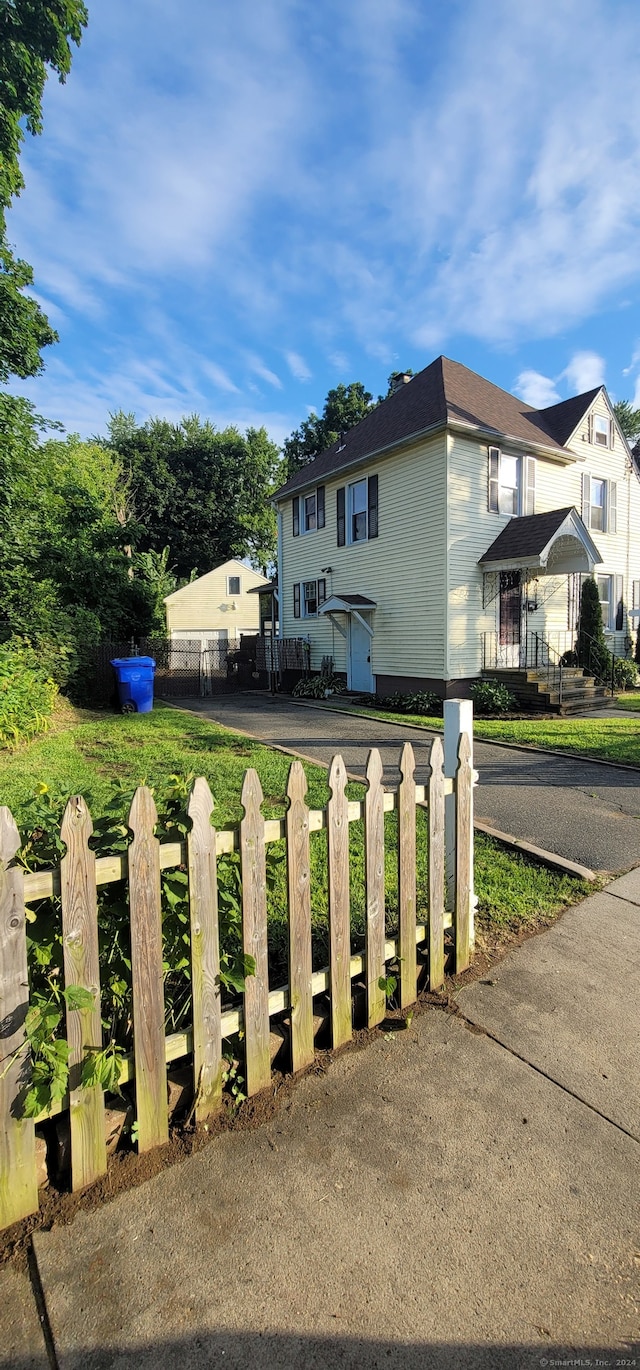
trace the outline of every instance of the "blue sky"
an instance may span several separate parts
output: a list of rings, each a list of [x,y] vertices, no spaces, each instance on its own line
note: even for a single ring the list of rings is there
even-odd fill
[[[195,410],[221,426],[263,423],[279,441],[340,381],[362,380],[377,396],[393,368],[420,369],[442,351],[539,406],[605,381],[612,396],[640,403],[640,101],[640,8],[635,0],[333,0],[237,0],[233,5],[201,0],[89,0],[90,22],[67,84],[47,83],[44,136],[25,142],[26,188],[9,216],[9,238],[35,268],[37,294],[61,336],[40,377],[16,386],[46,415],[85,435],[104,431],[110,410],[176,418]]]

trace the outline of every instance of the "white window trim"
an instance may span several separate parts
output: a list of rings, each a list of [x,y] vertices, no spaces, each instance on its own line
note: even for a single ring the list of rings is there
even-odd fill
[[[489,512],[497,513],[502,517],[521,517],[535,513],[536,459],[528,455],[506,452],[495,446],[490,446],[488,452],[489,486],[497,484],[497,510],[491,508],[491,494],[489,489]],[[502,458],[509,458],[517,461],[517,501],[518,507],[516,511],[503,510],[500,505]],[[494,482],[490,476],[492,455],[497,457],[497,477]]]
[[[346,499],[347,545],[354,546],[365,545],[369,540],[369,517],[368,513],[369,489],[368,477],[364,476],[347,484],[346,495]],[[363,483],[365,487],[365,508],[363,512],[366,520],[366,537],[357,539],[353,539],[353,517],[351,493],[355,486]]]
[[[227,584],[227,596],[232,598],[242,593],[242,579],[241,575],[235,575],[233,576],[227,576],[226,580]],[[230,584],[232,580],[237,580],[239,585],[238,590],[231,591]]]
[[[606,416],[597,414],[592,414],[592,445],[599,448],[611,449],[613,445],[612,440],[612,419]],[[605,439],[604,441],[598,440],[596,427],[597,421],[607,425],[606,434],[603,435]]]
[[[301,617],[306,619],[318,617],[318,583],[316,578],[314,581],[301,581],[300,586],[301,593],[300,595]],[[314,612],[307,612],[306,606],[307,602],[305,594],[305,586],[315,584],[315,596],[316,608]]]
[[[318,511],[317,488],[307,494],[301,496],[300,521],[300,533],[302,536],[312,534],[318,531],[317,523],[318,515]],[[306,520],[306,500],[313,496],[315,503],[315,525],[312,529],[305,526]]]
[[[614,536],[617,532],[617,482],[600,475],[595,475],[589,472],[584,472],[582,500],[584,521],[589,530],[597,534]],[[593,484],[595,480],[604,485],[603,529],[598,529],[592,522],[592,511],[595,506],[593,500]],[[588,481],[588,517],[584,518],[585,510],[585,485]]]

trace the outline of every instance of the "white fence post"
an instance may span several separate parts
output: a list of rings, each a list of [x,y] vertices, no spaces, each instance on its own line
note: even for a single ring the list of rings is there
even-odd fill
[[[444,773],[446,778],[454,778],[457,770],[459,740],[462,733],[468,733],[471,749],[471,763],[473,768],[473,705],[471,700],[449,699],[444,701]],[[453,911],[455,904],[456,852],[456,794],[447,794],[445,798],[445,898],[447,911]],[[470,946],[474,946],[474,919],[476,900],[472,881],[471,896],[471,906],[469,912]],[[473,794],[471,800],[472,810],[469,828],[471,845],[471,869],[473,873]]]

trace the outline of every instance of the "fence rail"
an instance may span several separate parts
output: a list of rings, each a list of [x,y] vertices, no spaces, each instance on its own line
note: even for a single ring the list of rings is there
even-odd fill
[[[332,1045],[345,1043],[352,1034],[352,978],[365,976],[368,1027],[381,1023],[387,1006],[382,986],[386,964],[397,955],[400,965],[400,1004],[407,1008],[418,991],[418,945],[429,989],[440,989],[445,975],[445,928],[453,928],[456,972],[469,965],[473,890],[471,851],[473,773],[470,737],[460,734],[456,777],[445,777],[441,739],[432,742],[429,783],[415,784],[413,748],[406,743],[401,757],[401,783],[397,793],[384,791],[379,751],[370,752],[364,801],[346,799],[347,774],[341,756],[334,757],[329,776],[331,798],[321,811],[306,807],[306,777],[300,761],[292,762],[287,791],[289,806],[284,819],[266,820],[261,815],[262,789],[255,769],[246,771],[242,793],[244,816],[238,827],[216,831],[212,825],[213,800],[206,779],[195,780],[188,806],[191,828],[185,841],[162,844],[155,835],[156,809],[148,788],[137,789],[128,818],[133,839],[126,853],[97,858],[91,848],[92,820],[83,798],[70,799],[60,832],[67,851],[56,869],[25,874],[16,860],[21,838],[9,809],[0,809],[0,1228],[37,1210],[35,1123],[69,1110],[72,1189],[81,1189],[105,1173],[104,1094],[99,1087],[82,1085],[81,1068],[84,1054],[101,1046],[101,1000],[99,976],[97,890],[112,881],[128,880],[134,1049],[122,1061],[120,1084],[134,1081],[140,1151],[159,1145],[168,1138],[167,1062],[191,1055],[195,1116],[201,1123],[222,1105],[223,1040],[244,1029],[246,1091],[249,1096],[268,1086],[271,1073],[270,1018],[289,1009],[292,1070],[303,1069],[313,1058],[313,997],[329,991]],[[69,1093],[37,1120],[22,1117],[21,1102],[31,1082],[31,1056],[24,1028],[29,1005],[26,924],[27,905],[60,895],[65,987],[77,986],[91,994],[90,1008],[66,1008],[70,1066]],[[183,867],[188,877],[192,1024],[184,1031],[165,1035],[160,871]],[[239,850],[242,867],[242,948],[255,961],[255,973],[246,977],[242,1003],[222,1009],[217,884],[217,856]],[[285,839],[289,924],[289,983],[270,991],[267,964],[266,846]],[[312,972],[310,839],[323,828],[327,831],[329,966]],[[352,956],[350,938],[349,873],[349,824],[364,819],[366,919],[364,952]],[[384,880],[385,850],[384,813],[398,811],[397,859],[399,879],[398,938],[386,936]],[[428,915],[426,923],[416,921],[416,808],[428,809]],[[445,914],[445,801],[455,805],[456,873],[454,911]]]

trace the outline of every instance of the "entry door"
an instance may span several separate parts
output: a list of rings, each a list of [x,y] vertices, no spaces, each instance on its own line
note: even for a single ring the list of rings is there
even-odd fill
[[[499,665],[508,668],[516,668],[520,666],[522,608],[521,571],[500,572],[499,613]]]
[[[350,614],[349,619],[349,662],[348,689],[370,693],[373,692],[373,678],[370,659],[372,638],[358,619]]]

